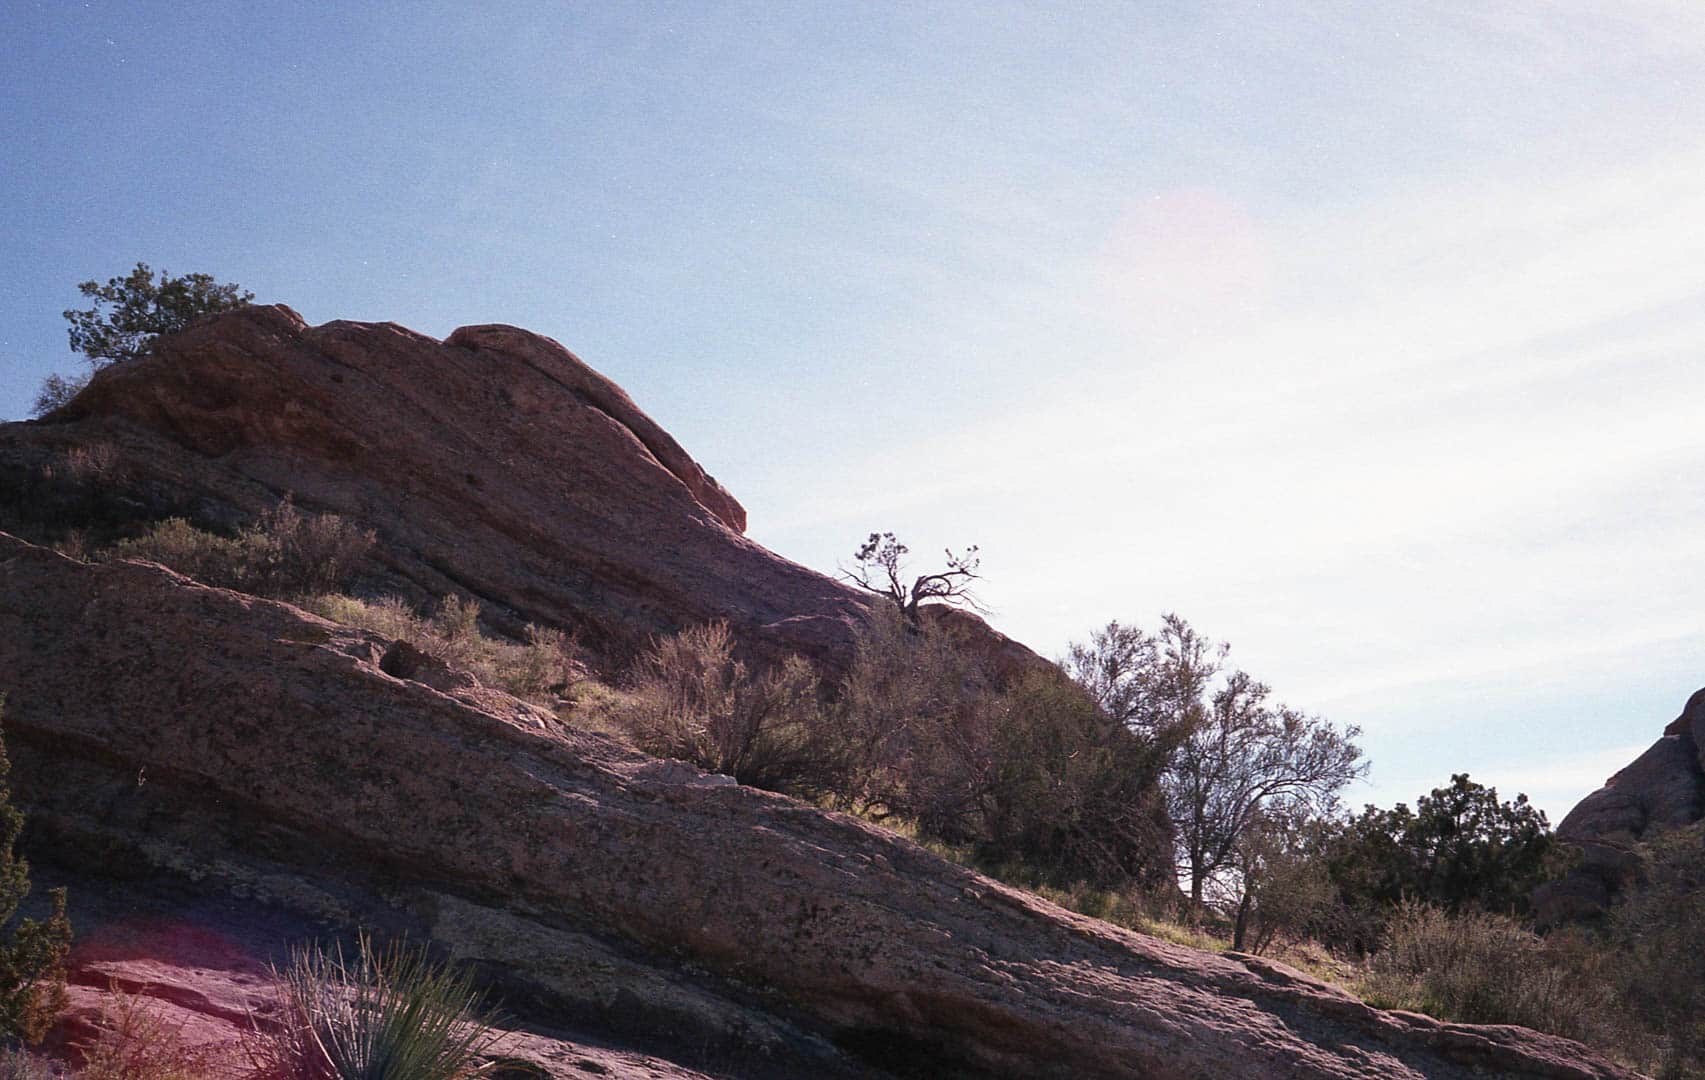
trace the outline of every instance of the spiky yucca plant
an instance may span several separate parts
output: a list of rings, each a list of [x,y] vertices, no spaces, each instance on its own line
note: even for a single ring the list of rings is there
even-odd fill
[[[257,1074],[299,1080],[468,1080],[488,1074],[480,1059],[497,1037],[492,1017],[471,977],[432,962],[422,950],[397,942],[379,951],[365,934],[360,936],[356,958],[346,959],[340,945],[328,950],[315,943],[295,951],[287,968],[275,973],[286,1014],[283,1023],[259,1036],[254,1056]]]

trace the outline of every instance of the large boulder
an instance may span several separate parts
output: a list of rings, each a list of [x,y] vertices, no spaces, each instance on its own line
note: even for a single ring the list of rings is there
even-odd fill
[[[719,1075],[1299,1078],[1612,1077],[1629,1075],[1572,1042],[1511,1027],[1475,1027],[1371,1008],[1345,992],[1257,958],[1196,952],[1078,916],[949,863],[872,825],[644,756],[470,680],[441,689],[388,674],[380,664],[391,642],[315,618],[287,605],[197,585],[149,563],[86,564],[0,534],[0,677],[15,784],[36,862],[149,896],[174,887],[279,921],[411,932],[482,971],[526,1021],[613,1039],[667,1043],[671,1060],[712,1061]]]

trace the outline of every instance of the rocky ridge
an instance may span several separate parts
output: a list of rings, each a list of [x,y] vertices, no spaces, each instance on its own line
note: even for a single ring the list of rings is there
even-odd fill
[[[381,587],[422,604],[454,592],[482,601],[491,620],[512,632],[528,621],[570,629],[593,655],[619,663],[654,634],[723,618],[749,643],[829,661],[844,654],[870,601],[847,585],[780,558],[744,536],[745,509],[619,388],[551,339],[506,326],[464,326],[441,342],[396,325],[339,321],[312,327],[283,305],[260,305],[209,318],[159,342],[151,357],[101,370],[85,392],[41,423],[0,425],[0,488],[21,495],[13,514],[50,513],[58,522],[98,530],[106,519],[186,517],[206,528],[234,529],[289,494],[306,510],[336,513],[376,532]],[[69,490],[63,479],[77,470],[98,470],[96,490]]]
[[[1452,1024],[1367,1006],[1346,993],[1259,958],[1199,953],[1080,917],[951,864],[873,826],[634,753],[498,692],[465,683],[444,691],[384,672],[389,642],[277,603],[198,585],[150,563],[88,564],[0,535],[0,660],[17,791],[38,857],[87,875],[121,875],[142,896],[159,881],[332,925],[411,930],[485,973],[532,1022],[647,1041],[727,1075],[1125,1077],[1609,1077],[1626,1075],[1572,1042],[1519,1029]]]

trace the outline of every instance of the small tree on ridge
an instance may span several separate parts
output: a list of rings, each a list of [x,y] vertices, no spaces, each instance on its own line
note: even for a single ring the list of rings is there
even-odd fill
[[[904,559],[910,550],[891,532],[872,532],[855,554],[853,569],[842,569],[842,577],[869,592],[884,597],[896,605],[911,623],[916,624],[920,605],[926,599],[962,604],[978,612],[985,611],[970,590],[971,583],[979,579],[980,558],[975,544],[958,556],[951,549],[945,550],[946,566],[944,570],[918,575],[908,586],[903,580],[906,573]]]

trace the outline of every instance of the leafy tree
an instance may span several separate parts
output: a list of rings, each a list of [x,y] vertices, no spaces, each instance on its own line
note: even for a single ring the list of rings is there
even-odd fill
[[[1397,904],[1405,900],[1429,903],[1454,912],[1473,909],[1519,915],[1527,913],[1529,894],[1547,875],[1554,843],[1545,815],[1520,794],[1514,801],[1499,802],[1496,789],[1473,782],[1466,773],[1453,775],[1450,784],[1418,799],[1414,812],[1401,802],[1388,811],[1368,805],[1363,813],[1344,822],[1330,845],[1331,873],[1345,903],[1353,908]]]
[[[4,782],[11,767],[0,744],[0,1039],[20,1039],[32,1045],[42,1039],[55,1017],[67,1007],[64,961],[69,950],[71,930],[66,911],[65,889],[52,890],[53,911],[45,922],[25,918],[13,925],[14,915],[31,890],[28,862],[15,855],[14,848],[24,824],[23,816],[10,802],[10,793]]]
[[[70,322],[69,337],[71,349],[84,354],[95,366],[136,359],[146,354],[156,337],[182,330],[194,320],[209,314],[246,306],[255,296],[234,284],[219,284],[208,274],[191,274],[174,278],[162,272],[157,282],[149,265],[139,262],[127,277],[112,277],[104,286],[92,280],[79,284],[80,293],[96,302],[89,309],[64,311],[64,317]]]
[[[950,549],[945,552],[946,566],[944,570],[917,575],[909,585],[904,583],[905,569],[904,560],[910,549],[891,532],[879,533],[873,532],[855,554],[853,569],[842,569],[842,576],[857,586],[891,601],[913,625],[917,625],[920,603],[929,600],[959,603],[978,611],[984,610],[970,590],[971,583],[980,578],[978,548],[975,544],[958,556]]]
[[[84,296],[96,301],[90,308],[64,310],[71,349],[84,355],[95,370],[110,363],[132,360],[145,356],[159,336],[177,332],[204,315],[247,306],[255,295],[231,283],[219,284],[208,274],[191,274],[174,278],[162,271],[157,282],[149,265],[139,262],[127,276],[110,278],[105,285],[89,280],[77,286]],[[89,384],[89,374],[67,376],[56,373],[47,376],[33,404],[32,416],[41,417],[67,404]]]

